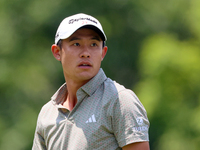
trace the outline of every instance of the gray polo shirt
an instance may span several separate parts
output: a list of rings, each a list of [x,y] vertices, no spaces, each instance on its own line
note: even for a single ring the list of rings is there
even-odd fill
[[[123,86],[108,78],[107,78],[102,69],[100,69],[97,75],[77,91],[77,103],[71,112],[61,105],[67,94],[67,88],[65,84],[54,94],[49,102],[43,106],[39,114],[35,134],[32,150],[95,150],[116,150],[128,144],[136,142],[148,141],[149,139],[148,133],[149,123],[145,109],[133,91],[127,89]]]

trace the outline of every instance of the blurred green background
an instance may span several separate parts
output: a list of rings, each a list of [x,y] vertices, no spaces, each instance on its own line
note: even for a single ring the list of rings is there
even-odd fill
[[[102,66],[107,76],[131,89],[136,93],[146,109],[151,123],[150,130],[150,144],[151,150],[199,150],[200,146],[200,58],[200,0],[194,0],[104,0],[95,1],[91,0],[15,0],[0,0],[0,136],[0,150],[30,150],[32,145],[37,116],[42,106],[49,101],[54,92],[63,84],[64,80],[61,64],[55,60],[50,50],[51,46],[54,42],[54,36],[61,20],[70,15],[82,12],[92,15],[99,19],[102,24],[108,38],[107,45],[109,49],[107,55],[104,60]]]

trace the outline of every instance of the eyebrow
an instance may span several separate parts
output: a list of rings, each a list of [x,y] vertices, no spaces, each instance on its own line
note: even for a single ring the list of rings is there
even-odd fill
[[[101,41],[101,38],[98,36],[94,36],[92,39],[96,40]]]
[[[69,42],[76,40],[81,40],[79,39],[81,38],[73,37],[69,39]]]

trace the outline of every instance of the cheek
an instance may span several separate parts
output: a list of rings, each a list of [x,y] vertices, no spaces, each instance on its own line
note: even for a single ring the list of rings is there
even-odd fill
[[[61,56],[61,61],[63,65],[70,65],[73,59],[73,56],[69,54],[71,53],[69,53],[63,52]]]
[[[96,56],[96,60],[95,60],[98,65],[100,66],[103,59],[103,58],[100,54],[97,58]]]
[[[101,62],[104,58],[104,56],[101,52],[100,57]]]

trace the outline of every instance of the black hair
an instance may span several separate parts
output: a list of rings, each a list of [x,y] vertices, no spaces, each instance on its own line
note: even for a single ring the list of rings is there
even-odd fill
[[[57,46],[61,49],[62,49],[62,40],[61,39],[57,42]]]

